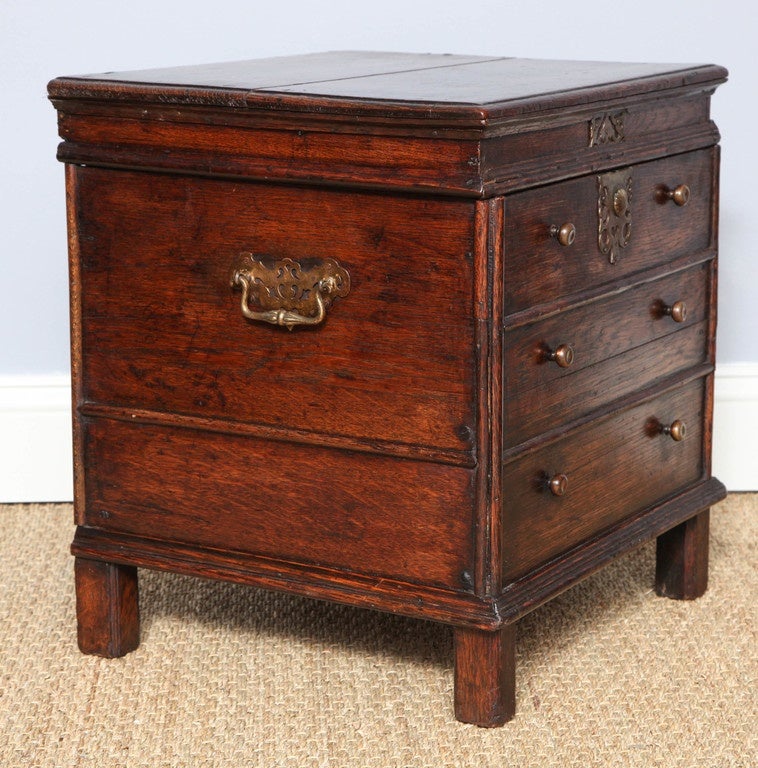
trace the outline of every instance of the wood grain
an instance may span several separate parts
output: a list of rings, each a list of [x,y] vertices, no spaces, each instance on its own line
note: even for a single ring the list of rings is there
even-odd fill
[[[140,113],[132,119],[93,116],[69,111],[59,118],[59,132],[65,140],[59,149],[59,159],[94,165],[179,171],[193,174],[299,182],[348,184],[383,188],[466,193],[473,197],[481,193],[481,181],[477,175],[478,145],[472,140],[451,140],[444,136],[425,137],[327,133],[307,125],[282,130],[275,126],[264,125],[256,130],[202,120],[195,123],[161,121],[159,115],[149,121]]]
[[[374,53],[335,52],[305,56],[54,79],[47,88],[59,113],[60,159],[69,162],[235,177],[299,181],[312,184],[344,184],[487,197],[609,166],[614,158],[627,164],[713,145],[719,134],[709,116],[710,95],[727,74],[722,67],[545,61],[521,59]],[[621,110],[626,113],[626,137],[620,146],[588,146],[588,126],[598,115]]]
[[[698,481],[702,475],[703,380],[696,380],[664,395],[578,429],[541,449],[513,459],[505,464],[503,471],[504,518],[503,527],[503,556],[504,584],[514,580],[539,564],[606,529],[626,516],[634,514]],[[688,431],[685,439],[678,443],[656,432],[656,424],[669,424],[675,419],[684,420]],[[546,487],[547,480],[558,472],[568,476],[568,489],[563,497],[555,497]]]
[[[582,417],[612,401],[707,359],[708,279],[710,268],[706,263],[684,273],[640,286],[597,302],[589,303],[533,324],[516,328],[505,334],[505,446],[512,447],[543,432]],[[566,369],[546,359],[546,353],[561,344],[570,345],[575,353],[573,363]],[[687,315],[684,322],[677,323],[662,314],[662,307],[681,299],[686,301]]]
[[[48,94],[55,99],[78,97],[114,100],[179,102],[229,106],[296,108],[288,93],[306,103],[310,112],[316,99],[322,101],[322,108],[332,111],[347,110],[366,119],[377,108],[392,109],[395,114],[423,114],[432,121],[440,108],[449,105],[450,110],[480,120],[484,106],[491,117],[505,118],[532,113],[540,109],[561,109],[611,98],[624,98],[701,85],[715,86],[726,78],[726,69],[712,65],[677,65],[471,57],[428,58],[417,54],[400,54],[399,60],[385,59],[386,65],[375,53],[337,52],[330,54],[216,64],[140,72],[115,73],[54,79],[48,86]]]
[[[108,530],[208,547],[232,549],[280,559],[429,584],[461,591],[473,588],[463,578],[463,571],[473,573],[473,471],[461,468],[309,446],[270,442],[247,437],[206,433],[190,429],[102,420],[85,420],[84,461],[88,469],[85,524]]]
[[[613,264],[598,250],[598,179],[592,175],[559,184],[512,195],[508,199],[505,226],[505,305],[507,314],[578,292],[592,285],[603,285],[618,281],[682,255],[707,249],[711,243],[710,217],[713,154],[710,149],[634,166],[631,172],[633,189],[631,198],[632,232],[628,246],[621,250],[617,263]],[[657,191],[661,184],[672,187],[687,182],[692,193],[689,203],[682,208],[658,202]],[[574,223],[577,232],[574,244],[564,248],[549,233],[551,225],[561,225],[567,222]]]
[[[703,593],[707,580],[708,510],[726,491],[710,474],[715,325],[719,134],[710,117],[710,96],[727,72],[714,65],[649,65],[378,53],[340,52],[260,61],[56,79],[50,84],[67,168],[77,529],[74,544],[80,648],[87,653],[120,656],[138,644],[137,566],[231,581],[443,622],[455,626],[455,712],[462,722],[499,726],[515,713],[515,623],[521,616],[645,540],[658,537],[656,585],[659,593],[686,599]],[[351,274],[351,292],[330,305],[324,324],[291,331],[245,319],[229,271],[242,253],[303,262],[334,258]],[[632,237],[612,265],[598,247],[598,174],[631,172]],[[558,344],[572,344],[575,362],[565,371],[545,358]],[[660,190],[683,184],[692,190],[686,207],[665,202]],[[561,247],[549,227],[571,222],[578,232],[573,246]],[[679,325],[662,315],[662,306],[685,300],[689,317]],[[661,431],[676,418],[686,422],[686,439],[677,443]],[[548,480],[559,473],[567,476],[566,495],[550,494]]]
[[[455,664],[454,689],[455,693],[455,716],[460,721],[486,727],[498,727],[514,717],[516,704],[515,689],[515,625],[511,624],[493,632],[457,627],[454,632]]]
[[[502,500],[499,467],[501,463],[503,410],[502,366],[502,255],[503,198],[497,198],[477,205],[475,284],[475,314],[477,322],[478,376],[477,447],[477,479],[475,545],[477,556],[474,578],[476,592],[480,597],[496,595],[500,592],[500,531]]]
[[[81,252],[84,399],[91,402],[385,442],[436,447],[457,452],[462,459],[471,452],[475,433],[474,396],[475,384],[473,298],[473,202],[360,195],[306,189],[115,172],[87,168],[78,170],[78,236]],[[351,294],[336,301],[321,326],[288,330],[246,320],[240,312],[240,293],[229,288],[230,266],[241,251],[289,259],[335,258],[351,273]]]
[[[709,545],[709,510],[706,509],[657,538],[656,557],[656,591],[659,595],[677,599],[695,599],[703,595],[707,589],[708,579]]]
[[[75,574],[78,638],[79,649],[84,653],[110,658],[123,656],[139,646],[139,622],[137,568],[132,565],[116,564],[77,557],[75,561]]]
[[[597,536],[585,541],[507,585],[498,599],[496,609],[499,619],[503,622],[514,622],[625,553],[629,552],[654,537],[662,534],[690,518],[693,512],[699,513],[726,497],[726,490],[723,484],[715,478],[709,478],[664,501],[620,522]]]

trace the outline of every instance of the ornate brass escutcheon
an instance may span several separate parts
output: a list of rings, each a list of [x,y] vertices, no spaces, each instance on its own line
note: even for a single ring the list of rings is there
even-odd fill
[[[623,141],[625,137],[625,130],[624,121],[626,114],[626,110],[622,110],[614,113],[604,113],[592,118],[589,122],[589,147]]]
[[[301,263],[288,258],[277,260],[244,252],[235,261],[231,269],[230,283],[233,288],[242,288],[241,311],[244,317],[286,327],[291,331],[295,325],[317,325],[324,321],[328,309],[336,297],[345,297],[350,291],[350,275],[334,258],[305,260]],[[250,303],[256,308],[251,310]]]
[[[627,246],[631,237],[632,174],[630,168],[619,171],[598,175],[598,245],[600,252],[608,256],[610,264],[616,263],[620,250]]]

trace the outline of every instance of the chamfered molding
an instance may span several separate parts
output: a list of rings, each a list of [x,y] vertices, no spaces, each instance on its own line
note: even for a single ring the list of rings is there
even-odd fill
[[[0,376],[0,503],[71,501],[73,493],[72,476],[72,451],[70,405],[70,381],[67,375],[7,376]],[[719,363],[716,374],[713,455],[713,474],[721,480],[730,491],[758,491],[758,465],[755,436],[758,432],[758,363]]]

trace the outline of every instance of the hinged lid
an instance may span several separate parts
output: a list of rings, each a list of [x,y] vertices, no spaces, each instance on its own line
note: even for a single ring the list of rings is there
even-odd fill
[[[636,104],[692,95],[704,97],[726,78],[726,69],[713,65],[651,64],[545,60],[491,57],[363,52],[334,52],[258,60],[61,78],[49,83],[49,95],[61,111],[127,120],[285,130],[340,134],[368,134],[374,137],[416,137],[415,149],[407,159],[412,164],[426,152],[443,166],[449,160],[455,168],[436,174],[424,167],[418,178],[403,178],[402,167],[388,159],[386,184],[411,188],[425,187],[484,195],[497,180],[498,171],[486,167],[482,140],[560,128],[568,123],[581,124],[582,137],[591,129],[585,126],[592,118],[623,130],[623,117],[611,120],[614,108],[619,114]],[[682,150],[714,143],[719,138],[707,115],[687,114],[682,117],[686,135],[699,122],[699,138],[683,142]],[[60,153],[63,160],[84,159],[72,146],[85,144],[81,121],[67,134],[64,118],[60,134],[73,144]],[[146,138],[125,131],[98,134],[113,145],[144,148]],[[375,172],[359,180],[360,167],[375,165],[376,159],[367,158],[345,177],[345,182],[375,184],[380,180]],[[526,148],[513,161],[522,162],[530,151],[549,155],[549,146],[536,150],[546,135],[533,135],[532,149]],[[401,151],[395,142],[372,138],[374,153]],[[170,138],[162,131],[163,142],[179,141],[176,150],[188,149],[177,133]],[[343,140],[344,153],[356,151],[347,137]],[[313,179],[313,174],[295,172],[293,177]],[[584,149],[567,142],[562,151]],[[423,138],[431,140],[423,150],[417,141]],[[439,139],[456,140],[456,144],[441,144]],[[268,167],[274,168],[276,158],[267,158]],[[329,168],[318,179],[330,178]],[[88,162],[98,162],[97,151]],[[503,167],[502,152],[496,162]]]

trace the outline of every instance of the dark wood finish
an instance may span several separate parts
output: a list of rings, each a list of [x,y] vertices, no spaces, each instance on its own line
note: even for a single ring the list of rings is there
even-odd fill
[[[319,180],[340,184],[356,184],[360,178],[365,186],[442,192],[450,190],[480,197],[481,183],[477,175],[477,145],[475,141],[452,141],[445,138],[427,138],[353,134],[329,134],[304,128],[282,131],[263,127],[251,131],[225,125],[183,124],[167,126],[157,117],[145,131],[145,121],[139,117],[116,120],[72,113],[62,116],[60,132],[67,140],[60,150],[60,159],[95,165],[177,171],[198,175],[198,158],[207,157],[199,174],[263,180],[272,178],[293,182]],[[166,145],[173,146],[170,154],[162,150]]]
[[[512,117],[542,109],[562,109],[594,101],[618,99],[697,85],[714,86],[726,78],[726,69],[712,65],[699,66],[605,62],[559,61],[497,57],[433,56],[426,54],[399,54],[397,59],[384,53],[358,52],[335,52],[324,54],[94,75],[56,79],[48,85],[51,98],[93,98],[109,100],[124,99],[147,102],[204,103],[214,106],[246,105],[249,109],[259,105],[271,107],[265,91],[306,97],[312,105],[322,97],[350,100],[350,113],[365,115],[379,102],[391,102],[396,109],[434,119],[434,110],[448,104],[466,117],[483,116]],[[292,108],[283,99],[280,109]],[[430,113],[428,103],[435,105]]]
[[[227,581],[389,612],[461,626],[493,631],[502,625],[493,597],[480,598],[468,591],[458,591],[379,576],[373,576],[311,564],[299,564],[229,549],[208,548],[164,539],[138,537],[87,526],[78,526],[72,546],[72,552],[79,557],[101,559],[116,563],[135,564],[141,567]]]
[[[84,399],[89,402],[261,425],[273,428],[440,449],[456,453],[464,463],[471,451],[475,432],[472,267],[474,204],[463,201],[389,197],[197,179],[119,173],[87,168],[78,170],[77,206],[88,214],[79,221],[84,359]],[[334,258],[351,273],[351,293],[335,302],[323,326],[292,331],[246,320],[240,312],[240,294],[229,286],[231,264],[242,251],[296,260]]]
[[[151,87],[177,85],[242,91],[244,95],[253,90],[267,89],[273,90],[279,87],[303,86],[355,78],[364,78],[375,75],[385,76],[388,72],[398,73],[464,65],[497,60],[504,57],[491,57],[420,53],[401,53],[378,51],[332,51],[232,62],[223,62],[124,72],[85,75],[84,78],[102,83],[144,83]]]
[[[707,509],[726,493],[710,472],[716,294],[718,131],[710,119],[710,96],[727,72],[714,66],[612,64],[382,53],[332,53],[257,62],[57,79],[48,88],[59,115],[69,214],[76,513],[75,553],[80,641],[83,651],[116,656],[137,645],[136,566],[220,579],[444,622],[455,627],[455,712],[460,720],[493,727],[514,716],[514,624],[521,616],[645,540],[658,537],[657,590],[681,598],[701,594],[707,574]],[[242,253],[298,261],[307,275],[317,260],[335,259],[350,275],[350,292],[331,301],[319,324],[287,329],[245,317],[229,274]],[[631,234],[617,231],[613,250],[599,240],[602,182],[623,185],[616,216],[631,206]],[[274,323],[294,308],[307,320],[308,301],[332,288],[320,282],[268,309]],[[261,269],[250,258],[247,290]]]
[[[88,419],[84,425],[84,461],[87,468],[85,525],[146,537],[156,534],[171,541],[250,552],[290,562],[308,563],[446,587],[457,592],[469,588],[462,572],[473,572],[471,501],[473,473],[468,469],[418,461],[405,461],[314,446],[265,441],[246,436],[212,434],[191,429]]]
[[[503,441],[502,428],[503,397],[502,376],[502,238],[504,210],[502,197],[477,204],[476,251],[475,316],[477,324],[478,372],[478,384],[477,445],[486,447],[478,456],[475,538],[475,550],[478,554],[475,565],[475,593],[482,597],[499,594],[500,588],[500,550],[502,509],[501,484],[498,479],[502,458]]]
[[[66,203],[69,257],[68,262],[70,281],[70,296],[71,389],[73,457],[74,519],[79,526],[84,522],[84,504],[85,496],[84,487],[85,469],[83,465],[83,436],[79,410],[79,406],[83,399],[83,386],[82,367],[83,361],[81,341],[83,331],[81,313],[81,277],[78,229],[77,180],[76,168],[68,164],[65,168],[66,190]]]
[[[672,274],[655,281],[629,286],[606,297],[550,316],[541,321],[507,330],[504,338],[506,382],[509,400],[536,387],[542,388],[556,379],[571,379],[577,372],[660,338],[669,336],[673,346],[679,337],[674,335],[686,327],[699,324],[708,317],[709,299],[707,291],[711,264],[705,263],[685,271]],[[547,364],[547,351],[563,344],[569,344],[575,353],[569,367]],[[675,300],[684,300],[687,306],[686,319],[678,324],[664,314],[664,307]]]
[[[720,481],[710,478],[666,501],[644,511],[638,515],[627,518],[598,536],[587,540],[505,586],[496,603],[496,612],[500,622],[514,622],[620,556],[637,548],[641,543],[657,536],[688,519],[694,510],[702,511],[726,497],[726,489]]]
[[[710,210],[712,196],[713,152],[705,150],[632,167],[632,235],[629,245],[622,250],[617,263],[613,264],[598,249],[598,176],[593,175],[513,195],[507,199],[505,237],[505,301],[507,314],[578,292],[590,286],[614,283],[684,254],[707,250],[711,243]],[[659,203],[655,192],[661,184],[671,184],[674,180],[686,180],[693,192],[689,204],[683,208]],[[572,220],[577,230],[574,244],[564,249],[550,234],[550,225]]]
[[[696,599],[706,592],[708,580],[709,540],[709,509],[702,512],[663,534],[657,538],[656,557],[656,591],[658,595],[679,599]]]
[[[535,323],[510,330],[505,335],[505,442],[510,448],[545,431],[579,418],[616,399],[707,359],[707,331],[705,320],[708,316],[709,300],[707,293],[710,265],[706,263],[683,273],[676,273],[658,281],[647,283],[599,301],[585,304]],[[688,309],[685,323],[677,323],[662,314],[662,306],[678,297],[686,298]],[[564,368],[548,360],[547,350],[569,344],[574,353],[571,364]],[[540,409],[533,408],[534,397],[539,397]],[[598,381],[607,383],[598,389]]]
[[[137,568],[131,565],[117,564],[77,557],[75,561],[75,580],[79,647],[82,652],[111,658],[123,656],[139,646],[139,621]]]
[[[59,79],[49,83],[49,93],[59,111],[62,161],[181,171],[190,173],[412,189],[477,196],[490,196],[608,166],[608,147],[587,142],[589,124],[607,109],[623,109],[626,128],[624,160],[629,163],[712,145],[719,139],[708,108],[711,91],[727,76],[723,68],[581,62],[553,62],[501,58],[405,56],[390,64],[386,54],[350,52]],[[360,99],[348,95],[358,90]]]
[[[455,671],[454,681],[455,693],[455,715],[458,720],[486,727],[497,727],[513,718],[516,706],[515,689],[515,624],[509,624],[493,632],[464,628],[454,629]]]
[[[691,517],[693,510],[703,510],[724,498],[725,488],[717,479],[709,479],[634,517],[627,518],[598,537],[586,541],[506,586],[497,597],[478,598],[469,592],[456,592],[379,577],[370,577],[311,565],[303,566],[239,552],[210,549],[173,542],[148,539],[81,526],[77,528],[71,551],[80,557],[224,580],[338,602],[461,626],[491,631],[516,620],[618,557]]]
[[[595,368],[577,370],[573,377],[557,378],[522,394],[516,399],[508,400],[508,410],[506,415],[505,436],[508,451],[543,434],[571,425],[611,403],[616,402],[646,386],[688,369],[693,363],[705,361],[705,323],[689,327],[674,339],[663,337],[643,347],[637,347],[622,355],[605,360]],[[536,413],[533,404],[538,396],[541,407]],[[602,387],[597,386],[599,381],[605,382]]]
[[[532,568],[607,528],[621,519],[696,482],[702,475],[703,383],[699,379],[659,397],[572,431],[541,449],[517,457],[506,464],[503,471],[503,486],[509,490],[504,500],[503,551],[504,584],[512,581]],[[679,444],[660,432],[660,426],[677,418],[687,424],[688,438]],[[556,473],[566,474],[568,482],[565,493],[558,497],[549,491],[548,481]]]
[[[574,112],[571,120],[566,113],[556,114],[550,122],[537,114],[528,126],[520,125],[517,131],[509,131],[506,125],[490,131],[494,135],[482,143],[482,159],[483,189],[490,193],[499,193],[516,190],[531,185],[536,178],[553,181],[568,178],[584,172],[601,170],[608,167],[608,144],[588,145],[588,123],[606,113],[598,111],[597,105],[589,104],[580,112]],[[662,101],[625,101],[622,108],[624,132],[623,164],[629,165],[646,160],[709,146],[718,139],[718,131],[709,118],[709,94],[695,92]]]
[[[528,127],[530,135],[499,135],[501,127],[458,128],[449,118],[441,129],[400,118],[374,126],[361,124],[357,132],[355,119],[329,125],[330,131],[325,133],[322,114],[290,114],[235,112],[220,117],[199,106],[175,110],[164,104],[144,109],[129,103],[104,108],[96,103],[56,102],[61,108],[59,131],[66,140],[59,148],[59,158],[64,161],[118,167],[179,171],[195,175],[302,181],[314,184],[335,184],[482,197],[495,195],[608,167],[607,148],[600,146],[586,147],[587,127],[599,109],[586,107],[574,115],[570,138],[552,116]],[[659,101],[643,112],[654,111],[654,119],[635,121],[644,127],[624,151],[625,164],[653,159],[669,152],[684,152],[712,145],[719,135],[708,117],[708,94],[701,94],[696,112],[699,120],[684,130],[670,127],[670,109],[660,113]],[[211,148],[199,164],[198,145]],[[688,100],[679,109],[690,107]]]

